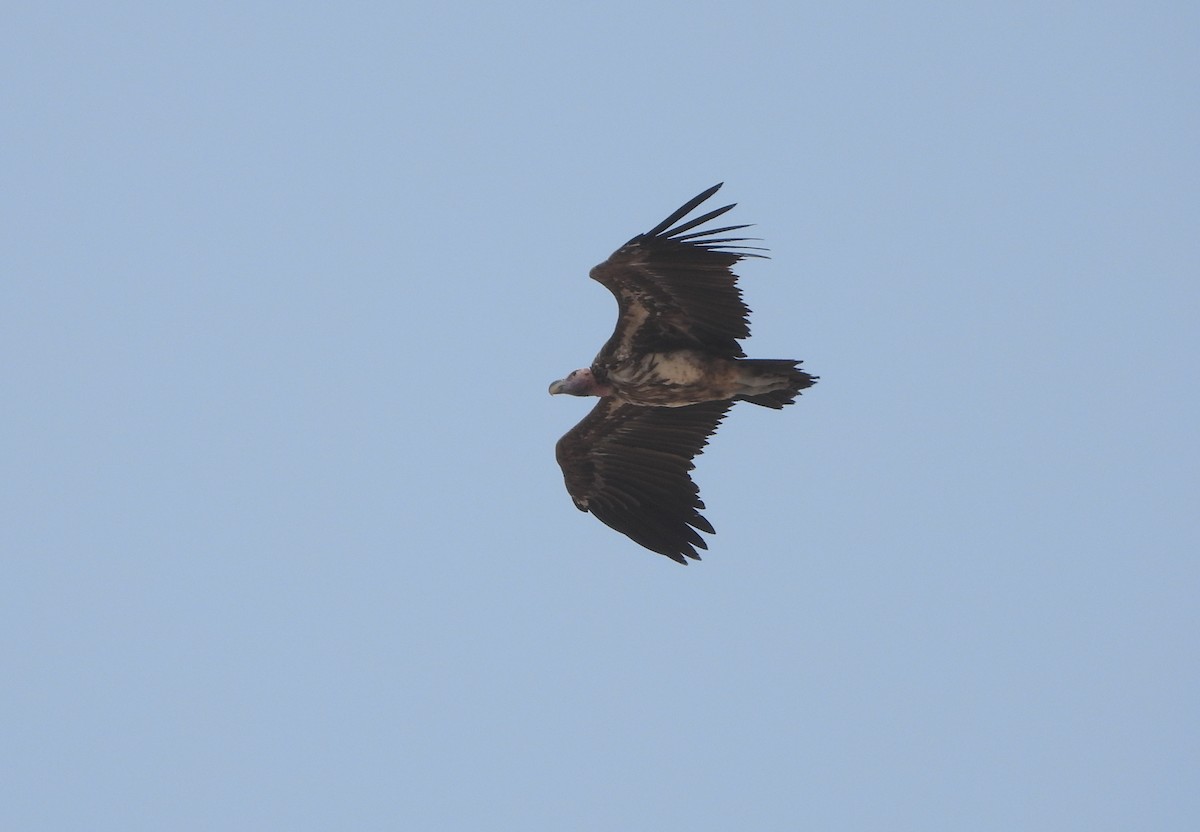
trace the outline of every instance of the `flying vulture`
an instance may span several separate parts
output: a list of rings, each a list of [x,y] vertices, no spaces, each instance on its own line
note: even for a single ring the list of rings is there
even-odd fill
[[[648,232],[635,236],[589,274],[616,296],[620,312],[615,331],[588,368],[579,369],[550,385],[549,393],[601,397],[590,413],[556,443],[556,456],[574,504],[644,547],[684,564],[708,546],[697,530],[712,534],[715,528],[698,512],[705,507],[690,476],[693,462],[736,400],[780,410],[818,379],[799,369],[800,360],[747,359],[738,341],[749,337],[748,314],[732,266],[761,248],[741,244],[753,238],[720,236],[749,226],[739,225],[693,230],[733,209],[734,204],[679,222],[722,187],[719,183],[690,200]]]

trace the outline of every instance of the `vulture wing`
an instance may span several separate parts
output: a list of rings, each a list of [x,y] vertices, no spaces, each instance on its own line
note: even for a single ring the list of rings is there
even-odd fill
[[[620,304],[618,326],[598,357],[598,363],[622,360],[637,353],[684,348],[702,348],[711,354],[732,358],[745,356],[737,340],[749,337],[748,310],[731,267],[743,258],[765,256],[748,251],[757,247],[735,245],[754,238],[718,236],[748,227],[742,224],[697,231],[692,230],[734,208],[733,203],[674,226],[721,187],[720,183],[698,195],[646,233],[636,236],[590,272],[590,276],[608,288]]]
[[[588,415],[557,442],[556,453],[569,492],[576,506],[647,548],[686,565],[686,558],[700,559],[695,547],[708,548],[696,529],[712,534],[715,529],[698,511],[705,507],[689,474],[693,467],[692,459],[699,454],[733,402],[729,401],[708,402],[684,407],[646,407],[626,404],[613,397],[602,398]]]

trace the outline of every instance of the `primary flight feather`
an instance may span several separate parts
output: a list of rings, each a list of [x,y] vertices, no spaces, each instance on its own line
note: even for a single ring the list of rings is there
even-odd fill
[[[630,240],[589,273],[616,296],[620,313],[614,332],[591,364],[550,385],[549,393],[601,397],[591,412],[556,444],[556,456],[574,504],[648,549],[685,564],[708,546],[698,532],[715,533],[711,524],[698,512],[705,507],[690,476],[693,462],[735,401],[744,401],[779,410],[818,379],[799,369],[800,360],[747,359],[739,341],[749,336],[748,313],[732,267],[745,257],[762,257],[744,236],[720,236],[748,227],[742,224],[694,231],[735,207],[731,204],[680,223],[722,186],[717,184],[687,202],[651,230]]]

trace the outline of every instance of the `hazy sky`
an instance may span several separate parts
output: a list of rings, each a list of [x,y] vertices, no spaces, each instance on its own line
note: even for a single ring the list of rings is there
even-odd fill
[[[37,3],[8,8],[0,35],[0,465],[0,626],[0,828],[18,830],[1088,830],[1193,830],[1200,810],[1200,393],[1200,13],[1194,3],[640,3],[589,4]],[[586,270],[715,181],[772,254],[741,267],[759,357],[802,358],[822,382],[784,412],[737,406],[695,471],[717,532],[703,561],[685,568],[642,549],[571,506],[552,449],[592,403],[546,394],[548,382],[588,363],[612,330],[616,305]]]

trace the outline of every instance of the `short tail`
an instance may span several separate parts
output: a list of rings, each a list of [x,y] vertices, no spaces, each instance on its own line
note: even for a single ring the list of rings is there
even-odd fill
[[[798,394],[818,381],[818,377],[799,369],[801,361],[761,359],[738,359],[736,363],[740,371],[741,393],[734,398],[774,409],[780,409],[785,405],[793,403]]]

